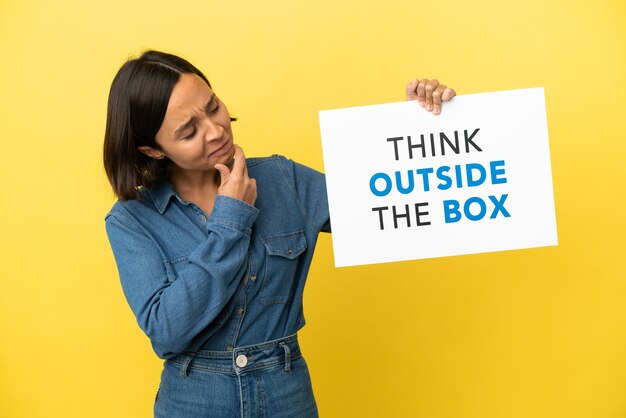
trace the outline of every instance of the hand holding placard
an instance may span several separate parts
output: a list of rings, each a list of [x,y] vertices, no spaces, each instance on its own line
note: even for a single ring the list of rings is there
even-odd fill
[[[419,80],[415,79],[406,85],[406,100],[417,100],[420,106],[436,115],[440,114],[442,103],[450,100],[457,94],[454,90],[440,83],[435,79],[430,80],[426,79]]]

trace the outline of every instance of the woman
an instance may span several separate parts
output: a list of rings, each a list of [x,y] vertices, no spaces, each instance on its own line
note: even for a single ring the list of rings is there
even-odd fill
[[[106,217],[106,228],[120,276],[123,290],[142,330],[149,336],[157,356],[166,359],[154,409],[156,417],[314,417],[318,415],[306,362],[300,353],[296,332],[305,325],[302,309],[303,289],[319,231],[330,232],[324,175],[280,156],[246,159],[241,148],[234,144],[229,112],[200,70],[177,56],[150,50],[122,66],[111,85],[104,146],[104,166],[118,200]],[[425,109],[438,115],[442,103],[456,94],[435,80],[414,81],[407,86],[407,99],[417,99]]]

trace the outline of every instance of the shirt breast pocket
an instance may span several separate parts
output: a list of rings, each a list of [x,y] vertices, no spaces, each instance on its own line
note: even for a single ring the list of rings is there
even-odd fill
[[[293,293],[294,279],[300,255],[307,249],[307,243],[303,230],[299,230],[293,232],[268,236],[261,239],[265,247],[266,252],[265,261],[265,272],[260,292],[260,299],[263,304],[284,304],[290,299]]]

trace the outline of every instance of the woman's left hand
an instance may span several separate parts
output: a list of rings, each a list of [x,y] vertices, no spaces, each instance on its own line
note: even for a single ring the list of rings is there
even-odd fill
[[[436,79],[429,80],[425,79],[419,80],[415,79],[406,85],[406,100],[418,100],[420,106],[436,115],[440,114],[442,103],[450,100],[457,94],[454,90],[441,83]]]

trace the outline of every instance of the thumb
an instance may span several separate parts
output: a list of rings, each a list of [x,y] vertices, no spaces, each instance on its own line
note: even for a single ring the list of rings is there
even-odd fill
[[[217,164],[213,167],[220,173],[221,181],[222,186],[224,183],[228,178],[230,174],[230,171],[226,165],[222,164]]]

